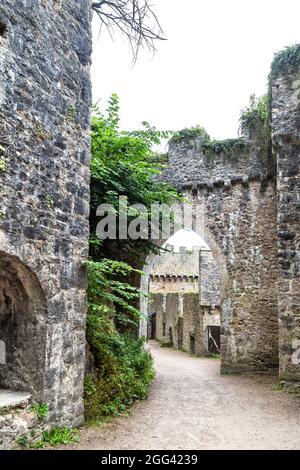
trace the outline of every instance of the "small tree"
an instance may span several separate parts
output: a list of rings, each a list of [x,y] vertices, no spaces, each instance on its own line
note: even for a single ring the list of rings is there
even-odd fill
[[[166,40],[163,36],[163,32],[157,17],[147,0],[103,0],[92,3],[92,9],[99,16],[101,23],[101,27],[106,27],[110,34],[116,29],[126,36],[132,49],[133,57],[133,61],[136,61],[140,47],[145,47],[155,52],[155,40]]]

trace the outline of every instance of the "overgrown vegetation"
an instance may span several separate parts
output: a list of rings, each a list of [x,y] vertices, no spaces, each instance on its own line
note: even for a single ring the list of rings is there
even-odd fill
[[[226,156],[236,157],[241,156],[246,147],[246,141],[242,138],[235,138],[237,139],[216,140],[208,141],[204,142],[203,146],[204,152],[208,157],[212,157],[217,154],[223,154]]]
[[[204,128],[200,126],[196,126],[189,129],[184,129],[173,134],[171,141],[177,143],[181,142],[193,145],[193,140],[196,139],[201,142],[202,147],[204,152],[208,157],[212,157],[217,154],[223,154],[227,156],[240,156],[246,146],[245,141],[243,137],[235,139],[217,140],[212,140],[207,132]]]
[[[270,115],[270,110],[269,95],[264,95],[261,97],[256,97],[254,94],[250,96],[250,102],[248,106],[241,111],[240,120],[240,131],[242,136],[248,139],[254,138],[259,145],[260,143],[260,154],[269,156],[271,153],[271,138]]]
[[[169,186],[154,179],[161,167],[155,160],[155,154],[152,150],[152,145],[159,143],[161,138],[166,138],[169,132],[160,132],[145,122],[143,130],[129,133],[119,131],[119,105],[117,96],[112,94],[106,114],[95,108],[92,122],[91,205],[90,228],[90,259],[88,263],[89,282],[88,295],[87,339],[94,361],[94,368],[85,380],[85,400],[86,416],[89,421],[93,421],[124,412],[133,401],[144,398],[154,375],[152,358],[144,346],[144,339],[137,339],[137,331],[140,315],[137,305],[140,293],[134,285],[134,276],[140,274],[138,268],[140,258],[156,248],[149,239],[132,240],[128,238],[120,240],[118,224],[120,215],[119,196],[127,197],[128,205],[142,204],[150,215],[151,204],[156,203],[170,204],[173,200],[179,198],[177,192]],[[96,228],[100,218],[96,216],[97,208],[102,203],[111,204],[116,218],[117,230],[115,239],[100,240],[97,236]],[[138,209],[134,214],[128,214],[128,226],[139,213]]]
[[[280,382],[277,383],[272,386],[272,390],[275,391],[280,391],[284,390],[285,386],[284,383]]]
[[[43,434],[43,438],[41,442],[41,443],[48,444],[53,447],[56,447],[62,444],[65,445],[78,441],[78,436],[75,429],[74,429],[66,427],[63,428],[58,427],[54,428],[50,431],[44,431]]]
[[[139,319],[139,311],[131,305],[131,301],[139,295],[138,289],[119,279],[126,276],[133,269],[124,263],[108,260],[104,260],[96,263],[89,261],[89,270],[88,310],[87,325],[87,339],[93,356],[95,367],[95,372],[85,378],[85,394],[86,416],[91,421],[99,419],[105,416],[116,415],[125,411],[135,400],[144,398],[147,394],[148,387],[154,377],[152,359],[150,354],[144,348],[144,340],[136,338],[133,332],[129,330],[129,326],[136,326]]]
[[[47,447],[47,446],[56,447],[60,445],[67,445],[74,442],[77,442],[79,439],[78,435],[75,429],[67,427],[56,427],[48,431],[43,431],[40,435],[40,437],[36,436],[35,430],[33,430],[28,434],[24,434],[19,436],[16,440],[16,444],[20,447],[34,449],[41,449]]]
[[[241,134],[246,136],[250,133],[255,132],[255,133],[265,131],[269,124],[269,112],[268,99],[267,95],[257,98],[254,94],[250,96],[250,101],[248,106],[244,108],[241,112],[240,119],[240,128]]]
[[[300,44],[294,44],[294,45],[287,47],[282,51],[275,54],[271,67],[270,79],[271,79],[280,73],[288,71],[288,67],[299,67],[299,76],[300,74]]]
[[[49,407],[48,403],[35,403],[31,405],[31,411],[32,411],[37,415],[40,420],[42,420],[46,418],[49,412]]]
[[[171,141],[176,142],[184,142],[189,141],[195,138],[199,139],[199,138],[204,142],[208,142],[210,141],[210,137],[209,135],[203,127],[199,126],[194,126],[196,127],[182,129],[182,130],[175,132],[172,137]]]
[[[91,208],[90,225],[91,229],[91,255],[94,260],[105,258],[126,261],[130,263],[136,263],[140,257],[141,252],[146,253],[156,248],[149,238],[135,240],[129,239],[119,240],[119,196],[126,196],[129,206],[136,204],[142,204],[147,210],[147,214],[137,211],[133,214],[128,213],[128,227],[136,216],[141,215],[150,219],[151,204],[158,203],[170,204],[178,198],[178,193],[167,184],[159,182],[152,177],[159,174],[162,167],[156,160],[156,155],[151,146],[159,143],[161,139],[166,137],[169,133],[159,131],[144,122],[144,130],[129,133],[119,131],[119,104],[117,95],[112,95],[109,101],[109,105],[105,116],[98,108],[94,108],[94,115],[92,121]],[[116,239],[107,239],[100,243],[96,236],[96,226],[100,219],[96,215],[97,206],[104,203],[113,205],[116,216]]]

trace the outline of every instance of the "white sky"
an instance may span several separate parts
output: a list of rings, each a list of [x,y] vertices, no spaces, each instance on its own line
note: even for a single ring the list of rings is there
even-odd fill
[[[94,46],[92,72],[93,93],[94,101],[100,100],[100,107],[105,109],[107,97],[113,92],[120,96],[122,130],[140,129],[142,120],[146,120],[160,129],[168,129],[177,130],[199,124],[205,127],[211,136],[218,139],[237,136],[238,119],[241,108],[247,105],[251,92],[260,95],[265,93],[270,64],[274,53],[288,45],[299,42],[300,0],[152,0],[168,41],[157,43],[157,51],[154,57],[146,51],[142,51],[136,65],[132,68],[130,51],[124,39],[115,34],[114,43],[107,34],[102,34],[98,39],[99,20],[94,17]]]
[[[208,245],[205,242],[198,234],[189,229],[179,229],[175,234],[171,236],[163,246],[169,244],[174,246],[174,252],[179,252],[181,247],[187,247],[190,251],[194,247],[200,247],[203,249],[209,249]]]

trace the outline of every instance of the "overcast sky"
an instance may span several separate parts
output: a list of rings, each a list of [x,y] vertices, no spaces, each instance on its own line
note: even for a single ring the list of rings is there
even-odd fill
[[[251,92],[260,95],[265,94],[270,64],[274,53],[286,46],[300,41],[300,0],[152,0],[168,41],[157,43],[157,51],[154,57],[146,51],[142,51],[136,65],[132,68],[130,51],[124,39],[116,35],[113,43],[107,34],[98,35],[99,24],[98,19],[94,17],[94,46],[92,72],[93,93],[94,101],[100,100],[100,106],[105,109],[107,97],[113,92],[119,94],[121,109],[121,129],[131,130],[141,128],[141,121],[146,120],[160,129],[177,130],[199,124],[205,127],[211,136],[219,139],[237,136],[239,111],[248,103]]]

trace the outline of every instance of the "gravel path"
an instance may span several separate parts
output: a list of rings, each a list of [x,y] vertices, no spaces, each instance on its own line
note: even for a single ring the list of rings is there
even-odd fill
[[[129,417],[120,417],[98,428],[86,428],[80,431],[81,439],[78,444],[67,446],[71,449],[98,449],[108,450],[143,449],[147,450],[216,449],[300,449],[300,398],[282,392],[271,390],[277,378],[262,376],[219,376],[219,361],[215,359],[196,358],[180,351],[162,348],[156,342],[151,342],[150,347],[155,359],[156,378],[152,386],[148,400],[135,404]]]

